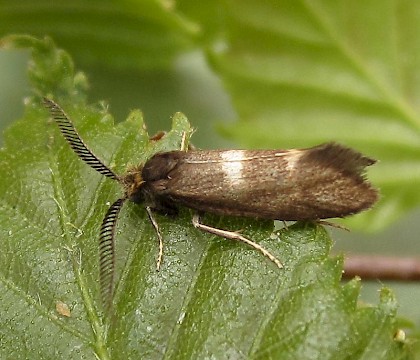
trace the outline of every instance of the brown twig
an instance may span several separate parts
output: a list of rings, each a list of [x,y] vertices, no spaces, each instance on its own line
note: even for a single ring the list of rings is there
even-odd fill
[[[409,281],[416,281],[420,280],[420,258],[408,257],[376,256],[362,255],[347,255],[345,257],[343,278],[351,278],[355,276],[358,276],[365,280],[371,279],[380,280]]]

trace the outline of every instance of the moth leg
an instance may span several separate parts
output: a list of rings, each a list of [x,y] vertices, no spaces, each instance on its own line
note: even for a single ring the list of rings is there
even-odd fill
[[[189,143],[188,142],[188,146],[186,146],[187,138],[187,133],[185,130],[182,135],[180,149],[182,151],[196,150],[196,148],[193,144]]]
[[[215,235],[228,239],[240,241],[245,243],[252,247],[261,253],[275,263],[279,268],[283,268],[282,263],[273,255],[265,249],[260,245],[248,239],[237,232],[228,231],[208,226],[200,222],[200,218],[199,214],[195,213],[192,218],[192,222],[194,227],[201,230],[209,233]]]
[[[328,221],[322,220],[316,220],[315,223],[322,225],[328,226],[339,229],[344,230],[350,232],[350,230],[346,227],[342,225]]]
[[[187,151],[188,149],[188,147],[186,145],[186,141],[187,133],[184,131],[182,134],[182,136],[180,148],[181,151]]]
[[[156,232],[158,238],[159,244],[159,251],[158,256],[156,262],[156,267],[157,271],[159,271],[161,266],[163,255],[163,239],[157,222],[153,214],[152,208],[148,206],[146,206],[146,210],[149,218]]]

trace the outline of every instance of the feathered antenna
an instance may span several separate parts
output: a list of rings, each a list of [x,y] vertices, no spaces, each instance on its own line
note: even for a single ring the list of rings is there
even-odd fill
[[[115,273],[115,232],[117,219],[122,206],[127,198],[121,198],[114,202],[108,210],[103,220],[101,227],[99,243],[100,265],[100,285],[102,302],[105,310],[108,312],[112,305],[112,300],[114,291]]]
[[[108,210],[103,220],[101,227],[99,243],[99,254],[100,286],[102,301],[105,310],[109,312],[111,307],[114,288],[115,268],[115,251],[114,247],[115,239],[115,231],[117,219],[122,206],[127,198],[125,197],[114,202]],[[70,119],[59,105],[50,99],[44,98],[43,103],[49,110],[51,115],[57,124],[62,134],[76,154],[86,163],[95,170],[103,175],[120,182],[120,178],[90,151],[78,134]]]
[[[91,167],[100,173],[114,180],[119,180],[119,177],[110,169],[99,160],[86,145],[80,137],[69,118],[61,107],[56,103],[50,99],[44,98],[43,101],[44,105],[49,109],[51,115],[57,124],[63,136],[68,142],[75,153],[85,162]]]

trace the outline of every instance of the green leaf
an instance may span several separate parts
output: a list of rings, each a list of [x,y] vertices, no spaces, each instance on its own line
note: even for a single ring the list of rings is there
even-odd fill
[[[418,37],[420,30],[420,3],[413,1],[326,1],[322,0],[299,2],[289,0],[241,1],[228,2],[227,31],[227,43],[221,50],[210,53],[213,66],[223,79],[239,114],[240,123],[223,126],[223,132],[245,146],[269,148],[307,146],[333,140],[352,146],[381,161],[369,171],[369,176],[381,190],[383,197],[374,210],[352,219],[351,227],[376,229],[384,227],[420,203],[420,115],[419,111],[420,83],[417,73],[420,66],[420,49]]]
[[[56,41],[62,46],[76,54],[78,63],[95,66],[100,65],[113,68],[152,69],[170,66],[174,57],[192,46],[193,40],[198,35],[199,27],[177,12],[172,3],[164,0],[120,1],[107,0],[75,1],[66,1],[60,0],[52,2],[47,0],[33,1],[24,0],[17,2],[0,0],[0,37],[13,33],[26,33],[41,36],[48,34],[53,34]]]
[[[357,279],[341,285],[342,258],[329,258],[331,241],[321,225],[300,223],[273,233],[273,222],[205,216],[204,222],[227,229],[240,229],[251,238],[260,243],[285,263],[282,271],[247,245],[205,235],[192,227],[190,210],[183,208],[178,218],[157,216],[165,242],[163,268],[156,273],[157,239],[141,206],[129,203],[122,211],[117,230],[117,285],[113,318],[104,318],[101,311],[98,284],[98,231],[107,206],[122,194],[117,184],[101,176],[84,164],[70,149],[54,124],[48,122],[48,113],[42,106],[38,94],[42,91],[55,94],[88,146],[118,173],[123,172],[126,165],[144,162],[152,153],[179,148],[184,133],[190,134],[190,125],[182,114],[175,114],[171,131],[160,141],[149,141],[140,112],[133,111],[127,121],[115,126],[105,106],[90,106],[85,103],[85,95],[76,78],[70,58],[54,48],[51,42],[27,38],[9,39],[9,45],[23,40],[32,47],[33,61],[30,71],[35,96],[27,99],[24,117],[5,132],[5,148],[0,153],[0,166],[6,175],[0,178],[1,207],[0,212],[0,358],[72,359],[89,358],[110,359],[268,358],[299,359],[409,359],[408,348],[400,336],[393,340],[397,331],[396,302],[391,292],[383,288],[378,306],[361,306],[356,304],[361,282]],[[56,71],[56,83],[51,79],[46,66],[49,62]],[[66,313],[63,303],[69,307],[71,314]]]

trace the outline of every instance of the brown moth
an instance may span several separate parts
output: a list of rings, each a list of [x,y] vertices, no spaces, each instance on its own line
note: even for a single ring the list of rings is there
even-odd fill
[[[246,243],[267,257],[281,269],[282,265],[278,259],[260,245],[236,232],[211,227],[201,223],[199,214],[205,212],[221,215],[279,220],[316,220],[348,216],[370,208],[378,200],[378,192],[366,179],[364,173],[366,167],[373,165],[376,161],[354,150],[335,143],[328,143],[305,149],[275,150],[185,150],[156,153],[144,164],[130,170],[124,175],[117,175],[92,153],[81,139],[70,120],[60,106],[46,97],[44,103],[59,127],[63,135],[77,155],[91,167],[103,175],[119,182],[124,190],[124,195],[110,206],[101,225],[99,250],[100,256],[100,277],[102,300],[107,308],[111,305],[114,287],[115,257],[114,242],[117,217],[126,199],[144,205],[159,240],[158,269],[161,265],[163,253],[163,239],[153,213],[176,214],[180,205],[196,210],[191,220],[195,227],[212,234]]]

